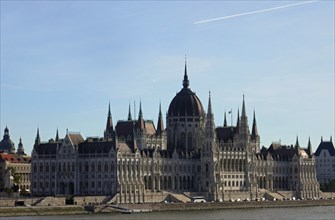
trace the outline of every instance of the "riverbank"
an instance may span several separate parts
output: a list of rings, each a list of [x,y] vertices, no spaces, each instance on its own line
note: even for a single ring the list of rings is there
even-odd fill
[[[91,212],[86,211],[84,206],[76,206],[70,205],[68,206],[42,206],[20,207],[0,207],[0,217],[19,216],[39,216],[58,215],[68,215],[87,214]]]
[[[297,207],[316,206],[335,206],[335,200],[301,200],[299,201],[262,201],[258,202],[254,201],[246,202],[248,201],[240,202],[221,202],[199,203],[172,203],[134,204],[107,205],[87,206],[72,205],[64,206],[43,206],[21,207],[0,207],[0,217],[11,216],[36,216],[59,215],[93,214],[106,213],[115,213],[120,212],[120,208],[126,210],[133,210],[137,212],[141,210],[149,210],[153,212],[168,211],[200,210],[237,209],[273,208]]]

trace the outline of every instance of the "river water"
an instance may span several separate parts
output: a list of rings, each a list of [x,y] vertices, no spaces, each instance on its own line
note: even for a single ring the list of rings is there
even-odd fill
[[[188,211],[170,211],[146,213],[142,213],[124,214],[118,213],[86,215],[47,216],[34,216],[12,217],[1,217],[1,220],[60,220],[58,219],[67,220],[139,220],[210,220],[253,219],[261,219],[282,220],[299,219],[306,220],[315,219],[328,220],[326,219],[335,220],[335,206],[314,206],[312,207],[303,207],[281,208],[262,208],[244,209],[210,210]]]

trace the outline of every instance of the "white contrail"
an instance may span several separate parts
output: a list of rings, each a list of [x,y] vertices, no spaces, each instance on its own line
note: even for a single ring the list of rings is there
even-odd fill
[[[214,21],[228,19],[236,17],[238,17],[253,14],[259,13],[276,10],[280,9],[285,8],[291,7],[304,4],[316,2],[318,0],[313,0],[315,1],[306,1],[293,4],[292,4],[281,6],[265,9],[249,12],[232,15],[221,17],[210,19],[195,22],[192,24],[199,24]]]

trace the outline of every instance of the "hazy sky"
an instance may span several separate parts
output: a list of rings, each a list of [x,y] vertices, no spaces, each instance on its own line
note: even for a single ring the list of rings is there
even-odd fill
[[[42,141],[54,138],[58,127],[60,136],[64,137],[66,130],[79,132],[84,136],[102,136],[105,127],[109,101],[111,103],[113,122],[127,119],[128,105],[136,103],[136,115],[141,99],[144,118],[157,121],[160,101],[165,114],[172,98],[181,90],[186,53],[190,87],[198,95],[207,111],[208,93],[211,90],[212,104],[216,126],[222,126],[224,111],[233,110],[233,123],[236,123],[237,109],[241,107],[243,93],[245,97],[250,128],[252,121],[252,113],[255,108],[262,145],[269,146],[271,142],[280,140],[284,144],[294,144],[298,134],[301,147],[306,147],[309,135],[315,151],[322,135],[326,141],[334,134],[334,1],[316,1],[300,4],[301,1],[168,1],[161,2],[145,1],[1,1],[1,110],[0,114],[1,134],[7,125],[16,147],[21,136],[26,150],[30,155],[38,126]]]

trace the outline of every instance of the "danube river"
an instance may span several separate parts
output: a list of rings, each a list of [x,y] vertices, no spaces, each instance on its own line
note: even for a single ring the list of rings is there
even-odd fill
[[[60,219],[65,220],[92,220],[90,219],[99,220],[215,220],[228,219],[226,220],[235,219],[270,219],[275,220],[286,219],[301,219],[305,220],[312,219],[320,219],[324,220],[328,219],[335,220],[335,206],[314,206],[312,207],[303,207],[281,208],[263,208],[241,209],[208,210],[190,211],[169,211],[159,212],[143,213],[123,214],[117,213],[85,215],[47,216],[35,216],[27,217],[29,216],[19,217],[1,217],[1,220],[40,220],[45,219],[52,220],[56,220]]]

